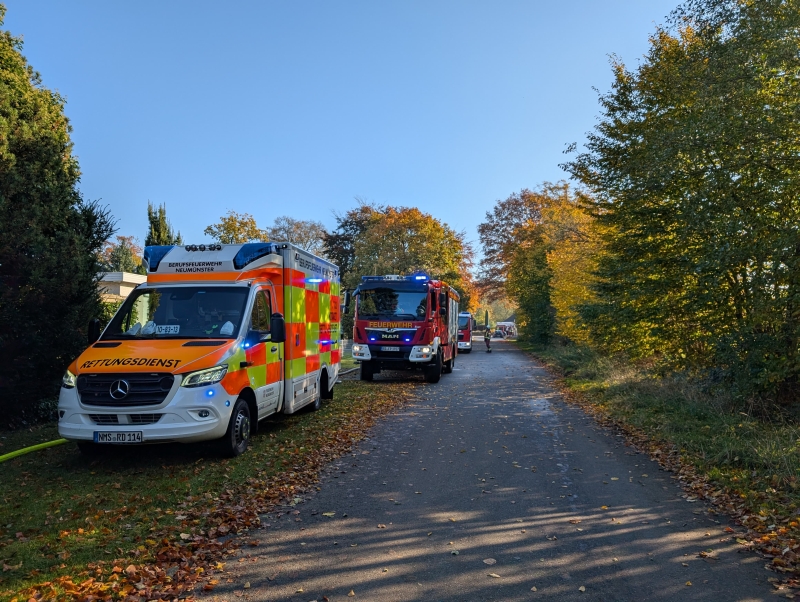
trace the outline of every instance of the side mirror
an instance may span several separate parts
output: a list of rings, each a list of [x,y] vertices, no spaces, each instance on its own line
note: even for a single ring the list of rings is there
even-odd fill
[[[99,339],[101,331],[100,325],[100,321],[98,318],[94,318],[89,321],[87,332],[88,345],[92,345]]]
[[[285,342],[286,338],[285,329],[285,321],[283,315],[277,312],[272,314],[270,319],[271,341],[274,343],[280,343]]]
[[[350,291],[345,291],[344,294],[343,301],[341,305],[341,314],[347,314],[349,310],[349,307],[351,299],[351,295]]]
[[[445,316],[447,312],[445,307],[441,307],[439,311],[440,315]]]
[[[443,293],[439,293],[439,307],[443,309],[447,307],[448,301],[447,293],[441,292]]]

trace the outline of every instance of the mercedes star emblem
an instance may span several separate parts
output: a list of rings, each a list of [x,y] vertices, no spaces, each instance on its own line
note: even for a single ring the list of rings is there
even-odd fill
[[[128,395],[130,387],[129,383],[125,380],[115,380],[111,385],[109,390],[112,398],[116,400],[120,400]]]

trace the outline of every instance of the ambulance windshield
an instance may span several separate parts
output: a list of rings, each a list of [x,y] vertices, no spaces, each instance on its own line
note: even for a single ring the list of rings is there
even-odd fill
[[[245,287],[203,286],[166,286],[135,290],[125,301],[110,323],[102,336],[103,340],[137,339],[192,338],[235,338],[239,334],[249,289]]]
[[[426,315],[427,292],[405,292],[382,287],[373,289],[361,290],[358,294],[358,306],[357,310],[359,319],[389,319],[424,320]]]

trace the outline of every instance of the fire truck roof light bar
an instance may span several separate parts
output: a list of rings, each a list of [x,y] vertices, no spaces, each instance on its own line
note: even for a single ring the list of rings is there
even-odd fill
[[[411,276],[388,275],[382,276],[362,276],[362,282],[371,282],[394,281],[422,281],[430,279],[428,275],[423,273],[419,273]]]

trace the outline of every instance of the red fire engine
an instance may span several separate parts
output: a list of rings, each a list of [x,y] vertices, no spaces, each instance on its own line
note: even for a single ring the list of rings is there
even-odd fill
[[[476,321],[470,312],[460,312],[458,319],[458,347],[459,353],[470,353],[472,349],[472,336]]]
[[[360,380],[369,381],[382,370],[423,369],[426,382],[435,383],[439,381],[442,373],[452,373],[457,353],[458,311],[459,294],[444,282],[430,279],[424,273],[410,276],[364,276],[354,293],[356,304],[352,355],[360,364]]]

